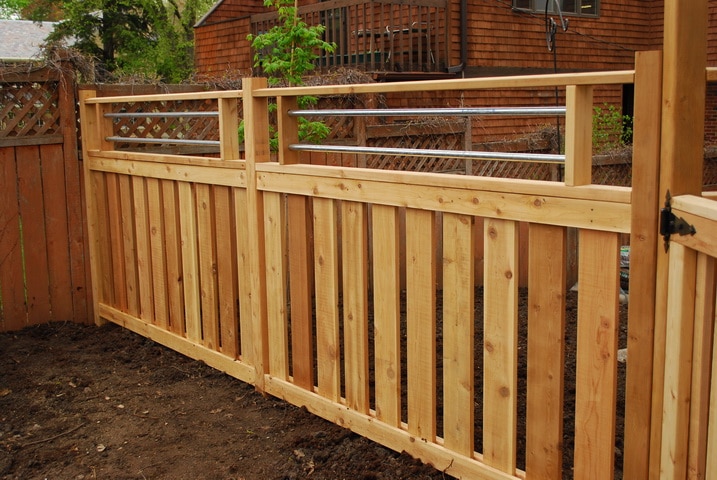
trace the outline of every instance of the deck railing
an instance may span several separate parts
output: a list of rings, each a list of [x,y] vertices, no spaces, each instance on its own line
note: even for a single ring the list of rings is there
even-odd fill
[[[646,478],[652,425],[652,392],[643,383],[653,375],[652,321],[655,307],[640,297],[630,303],[624,433],[618,439],[618,362],[620,262],[621,240],[629,234],[635,264],[630,273],[630,292],[654,292],[658,205],[654,133],[659,127],[660,90],[650,83],[659,78],[660,54],[638,54],[637,70],[624,72],[269,89],[264,78],[245,79],[243,91],[179,95],[102,98],[84,92],[82,119],[93,271],[100,318],[118,323],[216,367],[275,395],[398,451],[405,451],[456,477],[500,479],[537,478],[607,479],[622,471],[625,478]],[[297,132],[297,96],[529,87],[566,88],[566,150],[564,161],[564,181],[533,181],[303,164]],[[220,120],[220,159],[115,151],[112,122],[126,102],[164,102],[193,98],[215,103]],[[591,185],[592,86],[636,82],[633,187]],[[575,230],[579,238],[577,338],[565,338],[567,235]],[[279,151],[275,162],[269,149],[269,99],[278,100]],[[245,121],[246,159],[239,160],[236,130],[239,104]],[[520,304],[517,274],[520,263],[528,263],[527,306]],[[566,343],[576,344],[576,378],[565,377]],[[519,222],[529,224],[529,255],[518,254]],[[575,389],[574,405],[564,401],[567,382]],[[572,464],[563,464],[563,449],[572,444]],[[624,466],[615,459],[616,442],[622,444]],[[565,416],[574,416],[574,429],[563,429]],[[519,366],[519,345],[527,345],[527,355]],[[476,288],[477,270],[483,275],[483,289]],[[519,327],[521,315],[527,318],[528,331]],[[519,399],[527,397],[524,412],[518,410]]]
[[[401,72],[426,73],[446,72],[448,55],[448,10],[445,0],[413,0],[406,2],[387,0],[333,0],[299,7],[298,14],[309,26],[322,25],[326,28],[324,40],[337,44],[334,53],[326,54],[319,59],[319,67],[344,67],[357,68],[380,74],[392,74]],[[251,16],[252,33],[256,35],[267,31],[276,24],[277,14],[273,12]]]

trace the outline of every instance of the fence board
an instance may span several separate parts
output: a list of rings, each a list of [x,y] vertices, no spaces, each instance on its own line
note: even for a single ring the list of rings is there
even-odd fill
[[[474,296],[473,229],[472,216],[445,214],[443,218],[443,291],[443,360],[444,382],[444,438],[446,447],[466,456],[471,456],[473,451],[474,431]]]
[[[708,425],[714,427],[708,429],[707,448],[705,474],[705,478],[714,478],[717,474],[717,429],[713,426],[717,424],[717,326],[713,329],[712,342],[713,348],[711,365],[710,398],[708,420]]]
[[[364,414],[369,412],[369,369],[368,346],[368,307],[367,303],[368,277],[367,212],[364,204],[352,202],[341,202],[341,210],[343,307],[346,391],[346,404],[352,409]]]
[[[408,432],[431,443],[436,440],[436,396],[437,392],[436,369],[436,301],[435,290],[436,278],[435,237],[434,233],[435,213],[430,211],[409,209],[406,212],[406,230],[412,234],[406,237],[406,265],[407,343]]]
[[[149,219],[146,180],[140,177],[131,177],[132,197],[132,207],[136,236],[137,288],[139,300],[139,317],[155,324],[154,308],[152,270]]]
[[[580,293],[578,300],[578,326],[576,370],[575,457],[574,476],[581,479],[612,479],[614,474],[614,446],[616,409],[619,270],[619,235],[606,232],[580,230],[579,235],[579,262],[578,281]]]
[[[181,241],[181,231],[178,211],[179,201],[177,186],[174,181],[162,180],[160,184],[162,195],[161,211],[164,223],[164,232],[166,259],[167,295],[169,322],[170,331],[180,335],[186,333],[184,286],[185,280],[183,276]]]
[[[565,228],[533,224],[529,225],[529,260],[528,311],[528,373],[526,439],[527,446],[526,459],[526,470],[531,478],[549,480],[562,478],[563,430],[563,401],[565,342],[565,300],[567,232]]]
[[[267,373],[283,380],[288,380],[289,373],[288,358],[287,303],[287,275],[284,258],[286,245],[284,222],[285,222],[284,207],[281,194],[269,193],[264,193],[264,213],[265,233],[264,237],[266,257],[266,285],[267,291],[272,292],[273,302],[267,302],[268,334],[268,343],[273,346],[269,350],[269,363]]]
[[[0,308],[0,319],[3,331],[22,329],[27,323],[27,315],[25,293],[25,286],[22,253],[22,243],[18,197],[18,189],[16,167],[15,149],[0,148]]]
[[[97,297],[96,302],[103,302],[115,305],[115,295],[113,281],[113,263],[109,211],[109,195],[107,187],[106,177],[103,173],[89,172],[91,188],[95,195],[88,202],[93,212],[94,224],[89,227],[94,229],[94,237],[91,241],[95,242],[96,272],[98,279]]]
[[[250,233],[247,221],[248,217],[247,190],[235,188],[231,190],[234,212],[234,220],[236,231],[237,253],[236,255],[239,309],[239,352],[243,359],[249,363],[248,358],[253,358],[252,353],[254,342],[252,319],[251,286],[251,268],[249,258],[251,250],[249,237]],[[278,239],[283,242],[283,232]],[[281,299],[286,299],[282,290],[282,295]]]
[[[197,237],[198,259],[202,336],[204,346],[211,350],[219,350],[219,344],[217,262],[214,230],[215,214],[212,206],[211,187],[205,184],[195,184],[197,220]],[[226,218],[219,221],[226,222]]]
[[[238,274],[237,270],[236,227],[236,220],[232,205],[232,190],[229,188],[213,186],[213,194],[216,222],[216,247],[217,255],[216,262],[219,304],[219,331],[221,352],[232,358],[238,358],[239,353],[238,308],[237,301],[239,292],[237,280]]]
[[[154,324],[163,329],[169,329],[168,295],[167,288],[168,284],[165,251],[165,246],[167,242],[165,238],[162,211],[162,197],[160,181],[152,178],[145,179],[147,195],[147,223],[149,231],[149,266],[151,278],[152,297],[153,301],[152,310],[153,314],[152,319]]]
[[[295,383],[304,388],[311,389],[314,385],[314,342],[312,300],[312,257],[310,242],[312,235],[311,231],[309,207],[305,197],[289,195],[288,200],[288,228],[290,304],[291,326],[292,372]]]
[[[72,293],[73,285],[70,267],[68,219],[68,193],[65,188],[65,169],[62,145],[45,145],[39,147],[40,159],[42,166],[42,192],[45,215],[45,226],[47,241],[48,272],[49,278],[49,293],[51,308],[51,316],[45,320],[62,321],[74,321],[73,302]]]
[[[716,271],[715,258],[702,253],[697,253],[696,271],[697,281],[695,291],[695,311],[694,342],[692,356],[691,390],[690,399],[692,403],[690,410],[687,470],[690,478],[710,478],[705,476],[707,448],[707,437],[709,424],[704,420],[709,418],[710,368],[712,363],[713,347],[712,343],[715,315],[715,275]]]
[[[47,238],[45,228],[45,218],[43,196],[36,193],[42,191],[42,177],[41,160],[38,146],[23,146],[16,149],[18,188],[18,201],[22,223],[21,237],[24,250],[25,266],[24,270],[27,302],[27,312],[28,325],[34,325],[47,322],[51,317],[51,310],[49,286],[49,266],[47,250]]]
[[[516,467],[517,433],[517,358],[518,322],[518,222],[486,218],[484,227],[484,358],[483,417],[483,438],[484,458],[486,463],[507,473],[514,474]]]
[[[183,281],[185,309],[184,318],[187,338],[192,341],[200,343],[202,337],[200,280],[198,250],[196,207],[193,184],[181,181],[178,185],[178,210],[180,234],[182,277]]]
[[[341,396],[341,362],[339,292],[338,222],[337,209],[334,201],[325,199],[313,199],[314,262],[316,289],[316,331],[317,353],[317,385],[319,394],[337,403]]]
[[[112,265],[112,276],[109,280],[112,287],[114,303],[120,310],[126,312],[128,303],[127,299],[125,263],[124,262],[124,245],[122,231],[122,217],[121,198],[118,174],[109,174],[105,176],[108,203],[107,210],[109,241],[110,256]]]
[[[139,315],[139,293],[138,284],[137,261],[136,255],[137,251],[135,237],[134,213],[132,207],[132,200],[131,177],[127,175],[118,175],[119,184],[120,206],[120,217],[122,236],[124,268],[125,276],[125,284],[127,299],[127,312],[134,316]]]
[[[375,393],[375,406],[377,418],[389,425],[396,427],[401,423],[401,357],[400,340],[401,330],[400,294],[401,282],[399,269],[400,261],[399,230],[399,215],[398,208],[379,205],[373,205],[371,210],[372,214],[373,264],[374,272],[382,272],[373,276],[374,292],[380,292],[380,295],[374,294],[374,331],[376,380]]]

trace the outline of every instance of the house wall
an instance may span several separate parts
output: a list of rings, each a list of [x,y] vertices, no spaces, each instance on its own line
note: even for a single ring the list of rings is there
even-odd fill
[[[545,19],[543,13],[512,10],[511,0],[467,0],[467,58],[461,76],[468,77],[514,75],[582,71],[633,69],[635,51],[662,49],[664,0],[601,0],[598,18],[568,16],[568,31],[557,30],[555,51],[549,51],[546,44]],[[203,77],[251,76],[252,56],[246,37],[250,33],[249,15],[267,10],[258,1],[252,3],[227,0],[222,3],[196,31],[196,68]],[[445,106],[551,106],[557,103],[564,104],[564,93],[550,89],[534,90],[505,90],[497,100],[495,93],[469,92],[454,92],[421,96],[414,93],[409,97],[396,94],[387,96],[387,106],[392,107],[424,105],[428,107]],[[473,143],[477,145],[512,140],[556,125],[556,118],[521,118],[481,119],[473,119],[472,129]],[[461,65],[460,0],[452,0],[450,10],[449,53],[448,66]],[[709,12],[708,65],[717,66],[717,0],[710,0]],[[623,106],[623,91],[620,86],[595,90],[595,105],[607,103]],[[717,142],[717,122],[707,122],[705,138],[709,142]],[[717,118],[717,99],[708,101],[708,115]],[[305,0],[302,4],[315,3],[315,0]],[[559,23],[557,15],[553,14],[552,18]]]
[[[195,68],[200,76],[220,79],[225,77],[238,78],[251,75],[252,63],[252,53],[247,37],[250,32],[250,15],[267,11],[262,1],[223,1],[201,24],[195,28]]]

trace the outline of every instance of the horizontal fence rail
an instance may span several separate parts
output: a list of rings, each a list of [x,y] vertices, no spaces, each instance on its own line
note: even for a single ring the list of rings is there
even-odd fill
[[[643,451],[651,436],[651,393],[640,387],[652,374],[653,355],[647,303],[620,304],[621,250],[629,240],[633,257],[643,259],[630,273],[629,292],[654,291],[657,208],[635,211],[635,204],[658,203],[655,184],[640,175],[630,188],[591,184],[591,137],[594,85],[635,83],[636,145],[644,145],[660,115],[648,114],[660,102],[659,89],[647,88],[661,65],[659,54],[638,55],[638,72],[615,72],[387,84],[268,88],[264,79],[244,79],[243,90],[190,97],[219,103],[219,158],[117,151],[111,113],[122,113],[123,103],[156,102],[181,98],[168,96],[98,98],[86,91],[81,106],[93,270],[100,317],[125,326],[253,384],[263,390],[398,451],[404,451],[455,477],[497,479],[634,478],[647,474]],[[390,149],[298,144],[298,112],[306,116],[349,115],[350,109],[299,111],[298,96],[329,97],[407,91],[520,88],[527,86],[558,86],[566,89],[566,107],[549,113],[566,115],[566,155],[547,157],[565,166],[561,181],[498,178],[304,164],[306,151],[330,151],[358,157],[381,153],[402,157],[464,153],[431,149]],[[655,166],[654,152],[641,148],[635,151],[634,168],[644,172]],[[270,98],[277,101],[278,150],[270,151]],[[577,264],[577,295],[568,291],[567,265],[573,257]],[[244,119],[246,159],[239,159],[237,112]],[[618,349],[630,346],[628,367],[618,363]],[[519,288],[519,270],[527,270],[528,288]],[[520,239],[528,237],[528,250],[520,250]]]
[[[411,156],[423,156],[437,158],[452,158],[486,160],[518,161],[529,162],[556,163],[565,163],[565,155],[549,154],[539,154],[504,152],[490,152],[424,149],[410,148],[391,148],[347,146],[304,144],[290,144],[288,148],[293,151],[346,153],[355,154],[386,155]]]

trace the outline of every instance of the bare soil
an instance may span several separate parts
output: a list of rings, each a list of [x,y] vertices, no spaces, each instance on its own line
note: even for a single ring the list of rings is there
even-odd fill
[[[260,395],[253,387],[112,324],[100,327],[63,323],[29,328],[19,332],[0,334],[0,479],[193,479],[398,479],[439,479],[447,477],[405,454],[396,453],[277,399]]]
[[[112,324],[101,327],[56,323],[0,335],[0,479],[237,479],[332,479],[370,480],[391,479],[448,479],[453,478],[404,454],[396,453],[285,402],[256,392],[253,387]],[[571,478],[575,364],[576,293],[567,293],[566,347],[564,479]],[[619,365],[618,436],[615,447],[616,478],[621,479],[624,365]],[[524,393],[526,340],[521,337],[519,379]],[[524,467],[524,443],[519,441],[519,467]],[[525,396],[519,399],[519,420],[525,416]],[[622,308],[621,335],[623,343],[626,329],[625,312]],[[518,439],[524,438],[524,422],[519,426]],[[521,330],[525,329],[526,316],[521,314]]]

